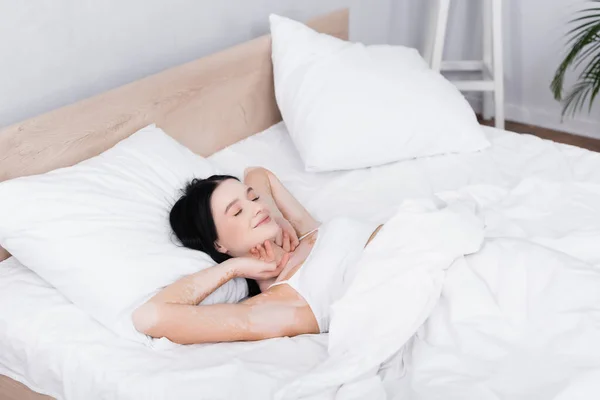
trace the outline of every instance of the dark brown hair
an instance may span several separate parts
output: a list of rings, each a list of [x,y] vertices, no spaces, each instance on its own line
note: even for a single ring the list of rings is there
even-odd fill
[[[211,202],[212,195],[221,182],[230,179],[240,180],[236,177],[228,175],[213,175],[205,179],[199,179],[195,178],[186,184],[182,195],[172,207],[169,218],[171,227],[176,236],[185,247],[201,251],[207,254],[217,263],[222,263],[232,256],[219,252],[214,245],[218,238],[216,227],[212,213]],[[250,297],[260,293],[259,286],[255,280],[247,279]]]

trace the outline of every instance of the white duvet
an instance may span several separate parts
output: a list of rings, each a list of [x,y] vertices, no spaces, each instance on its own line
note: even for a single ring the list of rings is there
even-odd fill
[[[464,189],[461,194],[477,202],[486,225],[486,239],[483,248],[448,270],[440,300],[427,321],[420,329],[406,352],[407,376],[394,384],[403,386],[402,394],[412,399],[562,399],[600,399],[600,185],[578,182],[549,182],[538,179],[526,179],[512,190],[500,190],[494,187],[482,186]]]
[[[224,171],[239,175],[246,165],[263,165],[273,170],[318,219],[344,214],[382,222],[390,219],[417,218],[427,209],[430,216],[451,212],[461,217],[437,225],[388,225],[374,241],[386,263],[377,263],[365,253],[364,263],[348,294],[335,307],[330,335],[309,335],[250,343],[197,345],[155,350],[116,337],[73,306],[44,282],[12,258],[0,264],[0,373],[12,377],[41,392],[65,399],[253,399],[310,397],[348,399],[491,399],[594,398],[600,391],[600,298],[600,279],[597,267],[600,255],[600,155],[576,148],[487,128],[486,132],[493,146],[482,153],[434,157],[361,170],[314,174],[305,173],[282,124],[211,156]],[[404,263],[419,245],[436,250],[415,266]],[[413,240],[407,248],[392,246],[394,233],[403,233]]]
[[[281,390],[278,398],[298,398],[308,395],[334,399],[334,390],[350,382],[353,391],[387,393],[391,397],[417,399],[494,399],[599,398],[600,388],[600,265],[594,265],[600,256],[600,186],[595,184],[549,182],[535,178],[525,180],[513,190],[508,191],[492,186],[469,187],[457,192],[439,193],[437,207],[432,200],[406,202],[365,251],[358,274],[344,297],[333,306],[328,358],[307,374]],[[381,365],[396,367],[392,373],[379,370]]]

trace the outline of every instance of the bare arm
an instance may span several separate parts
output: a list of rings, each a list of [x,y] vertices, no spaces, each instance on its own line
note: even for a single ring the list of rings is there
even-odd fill
[[[244,173],[244,183],[254,188],[255,192],[262,198],[269,207],[272,215],[281,215],[292,224],[298,236],[300,236],[317,227],[319,224],[297,199],[292,195],[272,172],[262,167],[248,167]]]
[[[132,317],[135,328],[144,334],[154,337],[167,337],[172,340],[187,338],[188,327],[183,327],[177,324],[176,316],[186,312],[186,308],[190,310],[199,308],[198,304],[221,286],[235,277],[235,272],[229,263],[225,262],[218,265],[205,269],[184,277],[166,287],[133,312]]]
[[[237,276],[229,261],[202,270],[184,277],[163,289],[148,301],[157,302],[165,303],[191,305],[196,306],[221,286]]]
[[[314,318],[309,310],[303,309],[282,304],[247,304],[243,303],[233,304],[218,304],[207,306],[198,306],[158,303],[152,311],[160,322],[152,328],[150,336],[157,337],[166,337],[177,344],[191,344],[238,341],[250,341],[309,333],[318,333],[306,329],[307,321]]]
[[[226,341],[253,340],[283,335],[278,322],[264,317],[265,306],[260,307],[243,304],[220,304],[203,306],[198,304],[223,284],[236,277],[246,277],[256,279],[270,278],[279,274],[287,261],[285,257],[279,264],[241,257],[230,259],[220,264],[182,278],[162,290],[133,312],[132,318],[135,328],[142,333],[154,337],[166,337],[172,341],[182,344]],[[257,312],[259,321],[268,322],[275,328],[272,336],[266,331],[267,325],[257,323]]]

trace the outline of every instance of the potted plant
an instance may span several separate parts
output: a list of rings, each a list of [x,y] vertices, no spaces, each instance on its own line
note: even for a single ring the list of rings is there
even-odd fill
[[[590,0],[585,8],[577,13],[570,23],[575,26],[567,33],[569,51],[558,68],[551,84],[551,89],[556,100],[561,101],[563,105],[562,115],[569,113],[573,115],[582,110],[586,104],[590,112],[594,102],[600,91],[600,0]],[[565,77],[568,70],[582,68],[577,81],[569,90],[565,90]]]

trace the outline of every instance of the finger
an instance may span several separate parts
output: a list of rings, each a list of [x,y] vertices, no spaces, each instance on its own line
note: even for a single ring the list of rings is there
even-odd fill
[[[269,260],[273,260],[274,259],[274,255],[272,247],[270,241],[267,241],[265,245],[266,253]]]
[[[268,271],[270,272],[265,272],[261,275],[261,279],[268,279],[275,278],[279,275],[279,271]]]
[[[267,262],[264,268],[264,271],[271,272],[273,272],[277,270],[277,264],[273,262]]]
[[[288,262],[290,253],[283,253],[282,257],[281,258],[277,264],[277,268],[280,269],[282,269],[287,263]]]
[[[290,250],[290,239],[288,234],[286,233],[288,232],[284,232],[283,241],[283,249],[285,252],[289,252]]]
[[[293,250],[295,250],[299,244],[299,241],[297,236],[294,232],[292,243]]]
[[[266,252],[263,246],[262,245],[259,247],[259,251],[261,259],[266,259]]]
[[[285,253],[282,257],[277,267],[279,268],[277,269],[283,269],[286,265],[290,258],[290,253]]]
[[[282,244],[282,229],[280,229],[275,238],[275,243],[279,246],[283,245]]]
[[[276,263],[269,263],[269,265],[265,266],[265,267],[261,273],[261,275],[265,278],[272,278],[277,276],[281,273],[280,272],[275,264]]]

